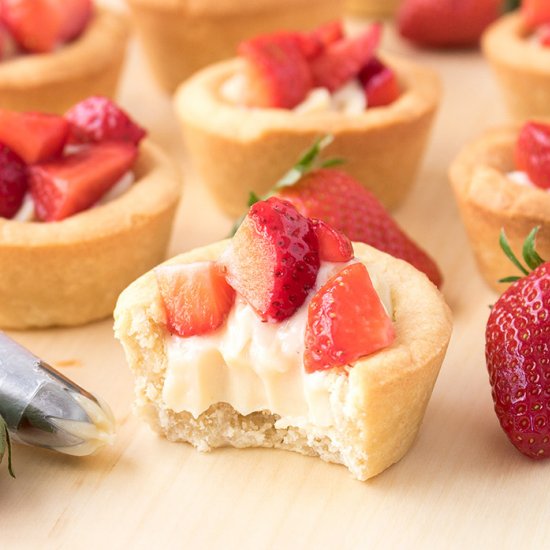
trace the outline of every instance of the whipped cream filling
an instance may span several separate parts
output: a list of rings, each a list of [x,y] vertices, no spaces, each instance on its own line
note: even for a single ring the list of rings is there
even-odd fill
[[[550,189],[545,189],[538,186],[534,184],[526,172],[520,171],[513,171],[506,174],[508,179],[517,184],[523,186],[531,187],[545,192],[550,192]]]
[[[135,180],[135,176],[133,172],[130,171],[125,174],[94,204],[85,210],[88,210],[102,205],[112,201],[121,196],[132,186]],[[25,196],[22,204],[19,210],[11,220],[22,222],[31,222],[36,221],[34,202],[30,192],[27,192]]]
[[[358,79],[353,79],[332,94],[328,89],[323,87],[313,88],[302,102],[291,110],[300,114],[304,114],[326,112],[339,112],[346,115],[353,116],[362,113],[367,107],[367,99],[363,89]],[[220,91],[221,97],[227,102],[238,105],[242,105],[247,84],[246,77],[242,74],[238,73],[226,80],[221,86]]]
[[[275,427],[312,425],[327,427],[333,424],[331,397],[335,377],[332,371],[319,371],[308,375],[303,368],[304,343],[307,320],[308,305],[316,291],[332,276],[357,259],[347,263],[323,262],[318,274],[315,288],[300,308],[292,317],[281,323],[263,323],[244,299],[238,296],[224,326],[209,335],[184,338],[167,334],[166,338],[167,366],[162,396],[167,407],[177,412],[188,411],[197,417],[215,403],[223,402],[231,404],[235,410],[244,415],[263,410],[269,410],[281,416]],[[373,285],[389,315],[393,313],[389,288],[374,265],[367,265]]]

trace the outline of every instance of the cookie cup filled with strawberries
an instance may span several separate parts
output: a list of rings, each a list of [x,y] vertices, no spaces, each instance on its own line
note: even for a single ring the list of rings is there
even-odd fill
[[[8,40],[15,51],[10,53],[4,52],[4,58],[0,62],[0,106],[5,109],[24,111],[34,110],[61,114],[78,101],[92,95],[114,97],[125,55],[130,29],[126,16],[105,8],[93,7],[91,0],[56,0],[49,2],[42,0],[7,1],[3,4],[2,19],[3,28],[2,41],[4,51]]]
[[[440,84],[437,75],[431,70],[392,56],[376,57],[375,51],[380,39],[381,27],[377,24],[352,37],[345,36],[341,24],[337,22],[308,33],[283,33],[261,36],[241,44],[239,58],[211,66],[199,72],[180,87],[175,97],[175,110],[181,122],[186,145],[199,174],[222,210],[232,216],[243,213],[250,191],[262,196],[316,137],[330,132],[335,138],[328,154],[346,159],[346,169],[376,195],[389,208],[395,207],[404,199],[412,184],[426,145],[433,117],[440,98]]]
[[[283,448],[345,465],[358,480],[370,479],[403,457],[416,437],[446,350],[451,331],[450,313],[439,291],[425,276],[410,265],[361,243],[352,243],[328,224],[301,216],[289,201],[273,197],[253,205],[233,238],[177,256],[136,280],[120,296],[115,313],[115,334],[121,342],[136,380],[136,403],[138,412],[154,429],[172,441],[186,441],[204,452],[220,446]]]
[[[203,0],[196,2],[185,0],[126,0],[131,10],[143,46],[159,84],[169,92],[173,92],[181,82],[198,70],[210,64],[232,56],[237,45],[243,39],[282,28],[287,29],[305,30],[327,21],[341,16],[343,9],[342,0],[243,0],[237,2],[230,0]]]
[[[515,119],[522,120],[531,117],[550,117],[550,4],[542,0],[524,0],[520,10],[501,17],[487,29],[482,38],[482,48],[496,75],[502,90],[509,112]]]
[[[509,284],[497,282],[512,274],[513,267],[499,247],[499,235],[504,231],[515,254],[519,256],[525,239],[533,227],[541,226],[536,242],[541,255],[550,257],[550,162],[550,125],[540,122],[529,122],[524,125],[512,125],[488,131],[464,148],[451,166],[450,177],[456,199],[479,270],[486,281],[495,291],[502,292]]]
[[[64,116],[0,111],[0,284],[0,327],[15,329],[81,324],[108,316],[112,313],[118,293],[131,281],[163,259],[168,243],[173,219],[180,195],[180,180],[169,160],[149,139],[142,140],[146,133],[107,98],[93,97],[78,104]]]

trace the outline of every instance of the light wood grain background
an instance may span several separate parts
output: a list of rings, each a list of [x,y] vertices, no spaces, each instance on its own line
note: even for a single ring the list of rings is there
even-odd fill
[[[501,432],[493,411],[483,354],[485,322],[495,295],[485,287],[476,271],[451,194],[446,174],[449,164],[463,143],[487,127],[506,120],[500,97],[486,63],[478,53],[421,53],[406,46],[389,31],[386,36],[386,48],[413,57],[438,70],[444,80],[445,96],[422,171],[407,203],[395,214],[400,223],[440,261],[446,280],[444,294],[455,315],[455,332],[417,442],[405,459],[368,483],[353,481],[345,468],[282,451],[222,449],[203,456],[187,445],[173,444],[157,437],[131,413],[132,381],[119,346],[112,336],[111,319],[76,329],[12,333],[13,337],[53,364],[72,363],[59,370],[110,402],[119,424],[117,443],[94,457],[79,459],[19,446],[13,449],[17,481],[0,472],[0,548],[431,548],[546,548],[550,531],[550,463],[533,463],[515,451]],[[154,86],[137,43],[132,43],[120,97],[121,103],[151,131],[152,137],[171,153],[184,170],[187,184],[169,252],[174,254],[224,237],[231,223],[220,214],[186,163],[169,99]]]

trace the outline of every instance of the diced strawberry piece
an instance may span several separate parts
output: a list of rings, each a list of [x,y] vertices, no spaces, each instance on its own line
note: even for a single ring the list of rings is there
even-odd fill
[[[338,262],[346,262],[350,260],[354,257],[353,248],[350,240],[345,234],[335,229],[323,221],[318,219],[312,219],[311,221],[318,240],[319,250],[319,254],[321,261]]]
[[[28,187],[26,167],[22,160],[6,146],[0,143],[0,217],[11,219],[17,213],[21,206]]]
[[[385,310],[372,284],[368,271],[363,264],[357,263],[346,267],[329,279],[313,297],[309,305],[305,341],[304,365],[306,372],[310,373],[350,364],[360,358],[374,353],[391,345],[395,337],[395,331],[391,320]]]
[[[63,18],[62,7],[52,0],[2,0],[2,18],[17,42],[24,49],[30,52],[41,53],[51,52],[56,47],[60,40]]]
[[[523,0],[521,6],[521,15],[526,28],[533,29],[539,26],[550,22],[550,2],[547,0]]]
[[[3,20],[20,46],[27,51],[37,53],[47,53],[52,51],[62,42],[74,39],[83,31],[92,14],[92,0],[3,0],[1,7]]]
[[[247,82],[245,104],[250,107],[279,108],[291,109],[303,101],[312,87],[311,72],[302,48],[302,41],[298,33],[281,33],[261,36],[241,43],[238,50],[239,54],[244,58],[246,65],[245,71]]]
[[[127,114],[110,99],[100,96],[92,96],[78,103],[65,114],[65,118],[69,121],[71,130],[69,141],[73,143],[80,143],[114,141],[130,142],[136,145],[146,136],[147,132],[133,121]]]
[[[61,40],[65,42],[70,41],[78,37],[85,29],[93,15],[93,4],[92,0],[53,0],[62,6],[63,10],[63,22],[60,33]]]
[[[502,14],[503,0],[402,0],[397,18],[398,29],[401,35],[419,46],[439,48],[466,47],[476,46],[484,30]]]
[[[29,181],[37,218],[43,221],[58,221],[88,208],[94,204],[131,168],[137,157],[137,149],[133,144],[112,142],[89,146],[78,152],[55,161],[36,165],[29,168]]]
[[[312,59],[318,55],[328,46],[344,38],[344,29],[341,19],[324,24],[313,31],[308,33],[303,33],[300,35],[303,52],[307,59]]]
[[[162,266],[155,269],[155,273],[166,312],[168,330],[173,334],[183,337],[187,337],[203,335],[213,331],[223,325],[233,305],[235,298],[235,291],[226,281],[222,270],[215,262],[199,262],[190,264]]]
[[[539,43],[540,44],[545,47],[550,47],[550,23],[542,25],[537,29],[537,36]]]
[[[516,144],[515,155],[517,168],[527,173],[532,182],[538,187],[546,189],[550,188],[550,125],[533,122],[527,122],[521,130]]]
[[[400,87],[395,72],[384,64],[377,58],[373,58],[361,71],[359,78],[364,87],[367,100],[367,107],[380,107],[388,105],[394,102],[400,95]]]
[[[69,124],[63,117],[40,113],[19,113],[0,109],[0,142],[5,144],[16,153],[28,164],[32,164],[45,161],[61,155],[68,137],[69,129]]]
[[[382,28],[381,24],[375,24],[359,35],[337,41],[327,47],[324,52],[311,61],[314,85],[327,88],[331,91],[335,91],[359,74],[360,70],[365,66],[372,57],[381,40]]]
[[[224,260],[227,270],[227,281],[254,309],[264,321],[277,322],[287,319],[303,304],[310,290],[314,287],[320,264],[318,243],[311,221],[298,213],[292,204],[278,198],[273,197],[265,201],[258,202],[251,207],[248,214],[233,238],[231,246]]]

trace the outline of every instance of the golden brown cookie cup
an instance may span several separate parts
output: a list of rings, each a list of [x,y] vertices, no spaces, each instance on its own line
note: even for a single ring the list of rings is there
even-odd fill
[[[453,163],[450,170],[450,177],[460,211],[480,272],[488,284],[497,292],[501,292],[507,288],[508,284],[498,283],[499,279],[513,275],[520,275],[518,270],[505,255],[499,245],[499,234],[503,227],[517,257],[521,258],[522,245],[525,239],[534,227],[541,226],[536,242],[539,253],[543,258],[550,258],[550,193],[535,187],[519,185],[508,178],[507,173],[515,171],[514,154],[515,143],[520,129],[520,126],[509,126],[487,132],[464,149]]]
[[[105,204],[85,211],[59,222],[46,223],[11,221],[0,217],[0,327],[16,329],[62,325],[76,325],[103,318],[112,313],[118,294],[134,279],[164,259],[172,224],[180,194],[180,181],[169,159],[154,145],[146,141],[141,145],[140,156],[134,168],[136,181],[124,195]]]
[[[550,117],[550,48],[545,48],[530,40],[527,32],[524,27],[519,13],[514,13],[500,18],[487,29],[482,38],[482,48],[494,71],[500,84],[509,111],[513,117],[519,120],[535,117]]]
[[[308,30],[328,21],[340,18],[343,11],[342,0],[200,0],[127,0],[132,12],[140,38],[154,74],[162,88],[172,93],[179,84],[196,71],[210,64],[233,56],[239,43],[244,39],[265,33],[283,30]]]
[[[347,13],[360,17],[379,18],[390,17],[394,15],[397,10],[401,0],[346,0],[345,7]]]
[[[332,134],[336,140],[326,152],[327,156],[342,157],[346,162],[346,169],[379,197],[388,208],[393,208],[403,201],[413,182],[427,142],[432,121],[441,95],[439,79],[434,72],[405,60],[387,56],[387,61],[397,72],[404,91],[400,98],[387,107],[369,109],[357,116],[349,116],[336,112],[298,114],[291,110],[275,109],[247,109],[229,103],[220,96],[220,88],[225,81],[241,69],[243,63],[238,59],[216,64],[198,73],[179,88],[175,97],[175,108],[191,158],[201,177],[222,210],[231,216],[237,216],[245,210],[250,191],[262,196],[294,164],[302,153],[312,145],[313,141],[323,135]]]
[[[61,114],[77,102],[91,95],[115,96],[117,86],[125,55],[129,29],[127,17],[108,10],[98,9],[84,32],[79,38],[51,53],[23,55],[0,62],[0,108],[22,111],[41,111]]]

